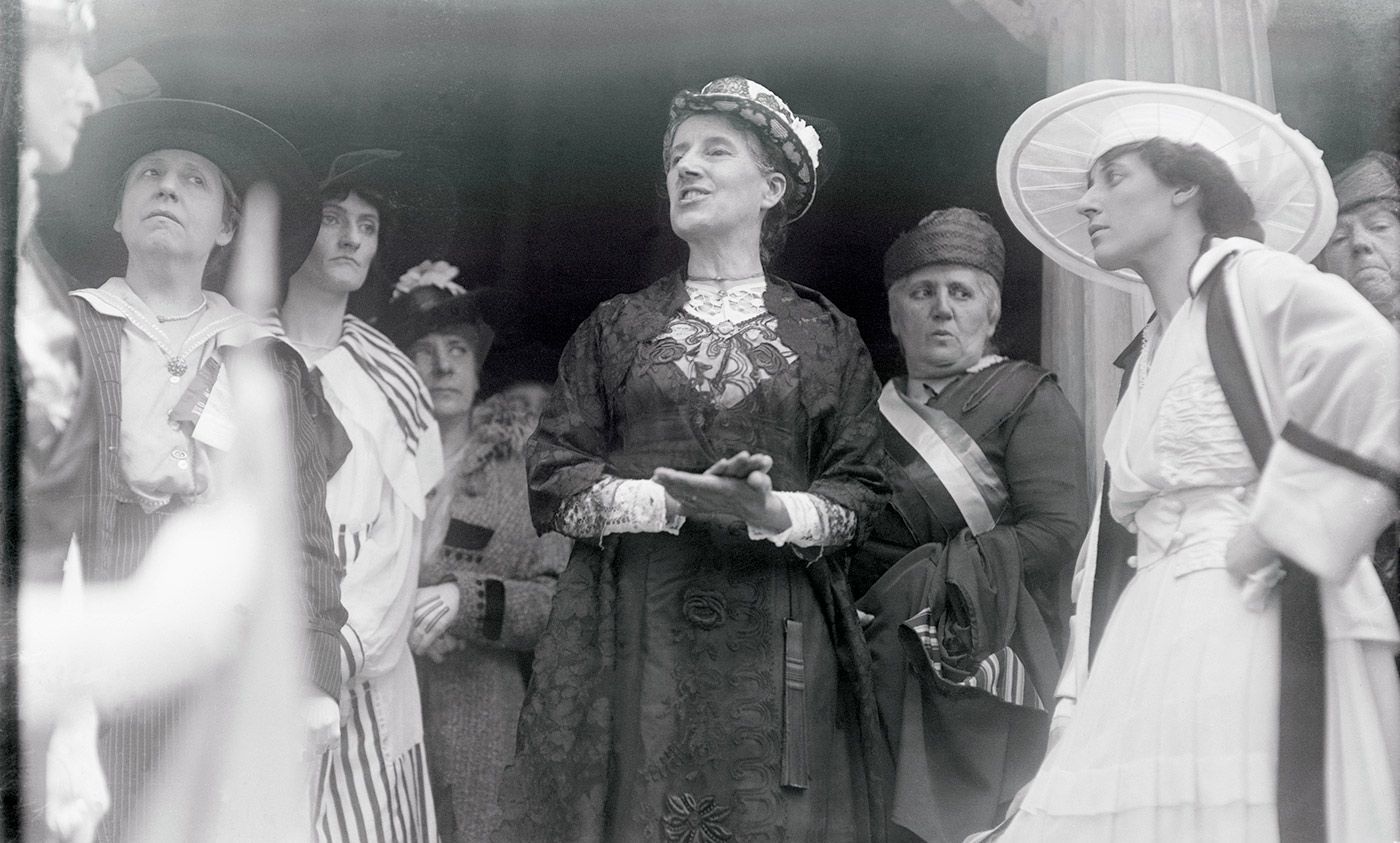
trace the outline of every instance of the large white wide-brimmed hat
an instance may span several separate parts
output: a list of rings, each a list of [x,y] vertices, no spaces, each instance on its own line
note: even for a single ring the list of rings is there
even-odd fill
[[[1029,107],[1010,127],[1001,147],[997,165],[998,188],[1007,213],[1021,232],[1057,264],[1080,276],[1121,288],[1141,283],[1129,269],[1109,273],[1096,265],[1087,230],[1087,219],[1075,207],[1086,189],[1086,177],[1092,163],[1104,152],[1124,143],[1161,137],[1178,142],[1199,144],[1220,157],[1252,200],[1268,246],[1311,260],[1322,248],[1335,225],[1337,202],[1320,150],[1303,135],[1285,124],[1279,116],[1253,103],[1215,90],[1177,84],[1098,79],[1055,94]]]

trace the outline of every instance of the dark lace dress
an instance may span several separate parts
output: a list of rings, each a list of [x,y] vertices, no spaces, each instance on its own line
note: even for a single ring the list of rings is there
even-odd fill
[[[521,722],[520,751],[502,787],[503,839],[641,841],[869,840],[883,762],[869,757],[879,750],[867,655],[859,637],[839,547],[795,549],[751,538],[745,524],[690,521],[678,533],[628,533],[581,540],[560,585]],[[731,345],[753,377],[746,392],[714,390],[676,363],[689,345],[666,327],[686,297],[674,275],[641,293],[608,302],[579,330],[561,365],[561,382],[531,449],[531,488],[536,520],[548,524],[564,501],[604,477],[646,479],[658,465],[698,472],[741,449],[771,454],[775,489],[812,492],[831,505],[832,521],[855,518],[844,530],[848,541],[883,499],[874,421],[877,384],[852,323],[818,296],[772,279],[764,296],[772,330],[733,326],[749,338]]]

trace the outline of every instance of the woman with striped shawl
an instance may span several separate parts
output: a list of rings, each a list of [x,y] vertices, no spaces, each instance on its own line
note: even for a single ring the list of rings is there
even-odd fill
[[[425,758],[419,689],[407,638],[414,619],[425,497],[442,473],[441,445],[428,394],[412,363],[384,335],[347,311],[349,295],[363,285],[379,250],[381,229],[396,204],[376,183],[395,154],[374,150],[338,156],[321,188],[321,230],[309,257],[291,277],[286,298],[273,324],[303,357],[347,433],[348,456],[328,483],[326,498],[336,550],[347,570],[341,596],[350,617],[343,631],[342,740],[319,761],[313,816],[319,841],[436,841],[437,832]]]

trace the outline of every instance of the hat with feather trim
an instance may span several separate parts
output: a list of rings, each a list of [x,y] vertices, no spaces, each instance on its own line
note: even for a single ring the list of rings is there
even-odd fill
[[[796,115],[781,98],[763,85],[743,77],[731,76],[711,81],[698,91],[683,90],[675,95],[670,105],[670,117],[673,128],[686,115],[714,113],[735,115],[751,125],[776,147],[788,163],[795,182],[792,187],[795,192],[790,207],[788,222],[800,218],[810,208],[818,185],[831,170],[831,150],[824,151],[823,134],[834,135],[834,126],[830,126],[822,133],[808,121],[826,123]],[[670,145],[672,131],[663,140],[663,156]],[[822,157],[828,158],[824,167]]]

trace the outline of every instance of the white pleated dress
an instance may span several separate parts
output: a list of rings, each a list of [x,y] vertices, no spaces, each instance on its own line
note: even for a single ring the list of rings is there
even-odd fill
[[[1017,811],[994,837],[998,840],[1099,841],[1270,841],[1278,839],[1276,780],[1280,654],[1277,594],[1256,611],[1246,607],[1241,588],[1224,568],[1227,542],[1252,515],[1260,479],[1212,369],[1206,344],[1203,302],[1190,300],[1145,352],[1105,437],[1112,516],[1138,534],[1136,571],[1114,608],[1071,718]],[[1395,624],[1384,601],[1370,563],[1362,558],[1342,586],[1324,584],[1324,613],[1334,622],[1337,591],[1380,596],[1368,632],[1351,637],[1358,624],[1328,624],[1328,825],[1335,841],[1391,840],[1396,831],[1400,752],[1400,693],[1394,668]]]

